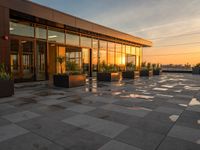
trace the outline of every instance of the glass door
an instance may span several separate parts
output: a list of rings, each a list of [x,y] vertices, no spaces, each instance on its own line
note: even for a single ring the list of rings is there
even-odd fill
[[[46,45],[47,43],[43,41],[37,41],[36,44],[36,80],[40,81],[42,80],[46,80],[46,65],[47,49],[47,45]]]
[[[82,63],[83,73],[87,75],[88,76],[90,76],[90,49],[84,48],[82,48]]]
[[[11,65],[11,70],[14,76],[16,82],[17,81],[33,81],[34,79],[34,64],[33,41],[24,39],[12,39],[11,42],[11,53],[10,57]]]

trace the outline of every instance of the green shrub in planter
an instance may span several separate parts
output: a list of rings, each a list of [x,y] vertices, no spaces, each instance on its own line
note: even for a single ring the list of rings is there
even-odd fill
[[[125,79],[133,79],[138,78],[140,73],[138,73],[140,72],[136,70],[136,67],[134,63],[130,62],[131,63],[127,63],[126,66],[126,71],[122,71],[122,77]]]
[[[153,70],[153,75],[160,75],[161,73],[161,69],[160,64],[152,64]]]
[[[55,86],[68,88],[81,86],[85,85],[86,75],[81,72],[80,68],[76,62],[74,61],[66,61],[66,70],[67,70],[64,74],[62,70],[62,65],[65,60],[65,57],[61,58],[57,57],[59,58],[57,59],[61,67],[61,74],[58,74],[54,75],[53,80],[54,78],[54,84]]]
[[[143,62],[141,67],[140,74],[141,77],[149,77],[153,75],[152,67],[151,63],[149,63]]]
[[[110,81],[108,82],[115,81],[119,81],[121,78],[121,73],[119,72],[120,68],[118,66],[114,65],[107,65],[104,60],[99,66],[99,72],[97,74],[97,80],[100,81]]]
[[[200,63],[199,63],[195,65],[192,69],[192,74],[200,74]]]
[[[0,98],[4,97],[8,97],[13,95],[14,93],[14,81],[12,75],[7,72],[5,68],[5,65],[4,64],[0,64]]]

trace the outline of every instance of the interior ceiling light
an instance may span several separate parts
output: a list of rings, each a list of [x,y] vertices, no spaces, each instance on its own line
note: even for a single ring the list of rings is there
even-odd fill
[[[48,36],[49,39],[59,37],[56,35],[51,35],[53,36]]]

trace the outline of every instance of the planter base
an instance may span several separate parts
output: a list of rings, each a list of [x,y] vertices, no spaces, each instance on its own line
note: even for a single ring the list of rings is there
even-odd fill
[[[153,75],[159,75],[163,72],[161,70],[153,70]]]
[[[192,74],[200,74],[200,67],[195,67],[193,68],[192,69]]]
[[[119,81],[121,78],[121,73],[97,73],[97,80],[100,81],[111,82],[115,81]]]
[[[0,98],[6,97],[10,97],[10,96],[14,95],[14,81],[12,80],[0,80]]]
[[[86,81],[86,76],[84,75],[54,75],[53,77],[54,81],[54,85],[58,87],[70,88],[75,87],[84,86]]]
[[[139,78],[140,74],[140,72],[138,71],[125,71],[123,72],[122,73],[122,77],[125,79],[134,79]]]
[[[141,70],[140,72],[140,76],[143,77],[149,77],[153,76],[153,71],[152,70],[148,71],[150,70]]]

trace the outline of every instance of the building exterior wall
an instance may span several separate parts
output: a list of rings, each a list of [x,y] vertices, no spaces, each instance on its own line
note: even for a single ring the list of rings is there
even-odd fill
[[[4,63],[6,65],[7,69],[9,69],[10,63],[10,58],[9,60],[10,54],[10,40],[6,38],[9,38],[9,9],[5,7],[0,6],[0,23],[1,21],[0,26],[0,63]]]
[[[0,21],[2,22],[0,25],[0,62],[5,63],[8,69],[13,73],[16,80],[23,81],[30,81],[51,79],[54,73],[60,73],[60,67],[56,59],[59,55],[65,57],[65,62],[62,67],[64,73],[66,70],[65,63],[72,60],[76,62],[84,72],[91,76],[97,72],[100,64],[104,62],[110,65],[120,66],[121,70],[125,68],[126,63],[134,63],[139,70],[142,60],[142,46],[151,46],[152,42],[139,38],[99,25],[62,13],[58,11],[35,4],[23,0],[2,0],[0,3]],[[14,5],[16,1],[18,2],[18,5]]]

